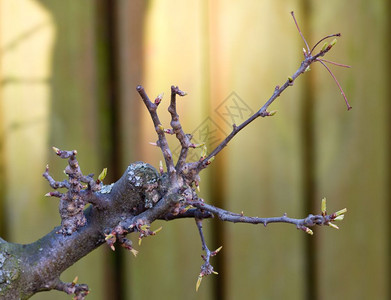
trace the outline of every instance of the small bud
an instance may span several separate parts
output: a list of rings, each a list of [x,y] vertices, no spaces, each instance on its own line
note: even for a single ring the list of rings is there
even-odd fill
[[[195,148],[199,148],[204,146],[205,145],[204,141],[203,143],[197,144],[191,144],[190,147]]]
[[[213,155],[206,163],[208,165],[212,163],[215,158]]]
[[[307,54],[306,49],[303,47],[303,52],[305,57]]]
[[[106,241],[110,239],[113,239],[115,236],[111,233],[107,235],[105,235],[105,239]]]
[[[159,166],[159,170],[162,175],[164,171],[163,167],[163,164],[161,160],[160,159]]]
[[[140,226],[141,231],[145,231],[149,229],[150,227],[150,225],[146,224]]]
[[[159,105],[162,100],[162,99],[164,95],[164,93],[162,93],[158,95],[155,100],[155,104],[158,105]]]
[[[162,230],[162,226],[160,227],[154,231],[153,230],[152,235],[154,235],[161,231]]]
[[[219,253],[223,246],[220,246],[220,247],[216,249],[216,250],[212,252],[212,256],[214,256],[218,253]]]
[[[143,238],[139,237],[138,245],[141,246],[142,240],[142,239]]]
[[[339,229],[340,228],[336,225],[330,222],[329,221],[328,225],[333,228],[335,229]]]
[[[183,210],[183,212],[185,212],[192,208],[195,208],[191,205],[186,206]]]
[[[308,229],[307,227],[305,232],[308,234],[313,235],[313,231],[309,228]]]
[[[157,143],[153,142],[150,142],[148,143],[154,146],[157,146]]]
[[[160,124],[158,124],[158,128],[162,131],[164,132],[164,127]]]
[[[53,151],[58,155],[60,155],[61,151],[61,150],[55,147],[52,147]]]
[[[73,286],[77,284],[78,278],[78,276],[77,276],[73,279],[72,284]]]
[[[206,157],[207,153],[207,147],[204,143],[204,146],[202,147],[200,159],[202,160]]]
[[[98,177],[98,179],[100,182],[104,182],[103,181],[107,174],[107,168],[104,168]]]
[[[218,275],[218,272],[214,271],[212,271],[213,274]]]
[[[326,50],[329,45],[328,41],[327,43],[326,41],[323,45],[321,50],[322,52]]]
[[[202,279],[203,278],[201,274],[198,276],[198,277],[196,285],[196,292],[197,292],[201,283]]]
[[[323,198],[321,202],[321,211],[323,216],[327,215],[326,214],[326,198]]]
[[[136,257],[138,253],[138,251],[132,248],[131,250],[130,248],[131,253],[135,256],[133,257]]]
[[[268,116],[274,116],[277,112],[277,110],[273,110],[273,111],[268,112]]]
[[[164,129],[164,132],[168,134],[172,134],[170,135],[174,134],[174,133],[173,129]]]
[[[332,46],[333,46],[337,43],[337,39],[336,38],[329,44]]]
[[[342,221],[344,219],[344,215],[342,215],[344,214],[340,215],[334,218],[333,220],[336,221]]]
[[[293,82],[293,78],[290,76],[288,76],[288,78],[289,82]]]
[[[338,216],[345,214],[347,211],[347,209],[346,208],[343,209],[338,211],[334,213],[337,217]]]
[[[304,72],[309,72],[311,70],[309,65],[305,70]]]

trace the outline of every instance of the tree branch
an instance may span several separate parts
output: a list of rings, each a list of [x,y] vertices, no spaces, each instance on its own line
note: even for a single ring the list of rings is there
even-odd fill
[[[218,218],[224,221],[235,223],[262,224],[266,227],[269,223],[287,223],[291,224],[296,225],[297,228],[302,230],[312,235],[312,231],[308,228],[318,225],[319,226],[326,226],[336,227],[331,222],[336,220],[342,220],[344,215],[347,210],[345,209],[339,211],[329,215],[323,213],[319,215],[313,215],[311,214],[305,218],[302,219],[290,218],[285,214],[280,217],[268,217],[264,218],[256,217],[245,216],[243,213],[239,214],[228,211],[208,204],[202,201],[189,201],[189,204],[200,209],[214,214],[218,216]]]
[[[218,253],[222,247],[210,252],[206,244],[202,227],[202,220],[217,215],[221,220],[236,223],[262,224],[277,223],[289,223],[312,235],[311,227],[318,225],[326,225],[337,228],[333,221],[343,220],[346,208],[330,215],[326,214],[326,201],[322,200],[321,215],[310,215],[303,219],[288,218],[286,214],[280,217],[264,218],[252,217],[234,213],[208,204],[198,197],[196,190],[198,186],[200,171],[208,166],[219,152],[232,140],[235,135],[259,117],[273,116],[276,112],[266,110],[284,90],[293,84],[300,75],[309,70],[309,66],[317,61],[323,64],[328,61],[320,59],[332,48],[335,42],[325,44],[317,54],[312,56],[312,52],[321,41],[334,35],[327,36],[319,41],[311,51],[294,18],[297,27],[307,47],[304,51],[304,59],[297,70],[281,87],[277,86],[272,95],[255,114],[238,126],[233,124],[232,132],[207,156],[203,154],[197,162],[186,162],[189,148],[201,146],[191,143],[191,135],[185,133],[181,126],[176,108],[176,95],[182,96],[186,94],[175,86],[171,86],[171,100],[168,110],[171,115],[171,129],[164,129],[157,114],[157,109],[162,99],[162,93],[152,103],[141,85],[137,89],[152,119],[158,138],[156,145],[160,147],[167,167],[166,173],[161,165],[158,171],[150,165],[142,162],[137,162],[128,166],[121,178],[113,184],[103,185],[105,169],[96,181],[92,174],[84,176],[76,159],[77,151],[66,151],[54,148],[55,153],[61,158],[69,160],[65,170],[68,180],[58,181],[52,178],[47,166],[43,175],[53,189],[66,188],[67,192],[52,191],[45,195],[60,198],[61,227],[56,228],[41,239],[29,245],[12,244],[0,239],[0,274],[4,280],[0,281],[0,299],[26,299],[40,291],[55,289],[74,294],[77,300],[82,300],[88,293],[88,286],[76,283],[76,279],[71,283],[62,283],[59,278],[62,272],[77,261],[105,242],[113,251],[118,244],[136,255],[138,251],[133,248],[131,241],[126,238],[127,234],[135,232],[139,233],[139,243],[145,237],[156,234],[160,229],[152,231],[151,224],[156,220],[171,220],[185,218],[194,218],[201,238],[202,248],[206,253],[202,257],[204,261],[197,282],[197,290],[203,277],[215,272],[210,264],[210,258]],[[175,134],[181,145],[181,153],[175,166],[165,133]],[[349,110],[351,108],[337,80]],[[332,76],[336,80],[330,69],[325,66]],[[84,209],[89,202],[91,207]]]

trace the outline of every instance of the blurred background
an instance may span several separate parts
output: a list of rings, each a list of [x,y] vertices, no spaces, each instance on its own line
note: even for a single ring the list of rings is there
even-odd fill
[[[185,1],[97,0],[72,1],[50,0],[0,0],[0,236],[14,243],[31,243],[59,225],[58,200],[43,197],[50,189],[42,174],[47,163],[55,179],[63,180],[66,161],[57,158],[50,148],[77,149],[82,172],[99,174],[104,167],[108,167],[107,183],[117,180],[130,162],[143,160],[157,167],[162,158],[159,149],[150,145],[156,138],[150,118],[134,88],[141,83],[151,98],[166,93],[159,111],[163,125],[169,127],[168,101],[171,85],[177,85],[189,94],[177,102],[183,127],[199,142],[206,141],[210,150],[229,132],[233,123],[239,124],[264,104],[277,84],[281,85],[300,66],[303,45],[289,11],[294,10],[300,26],[310,45],[328,34],[342,32],[342,37],[325,58],[353,66],[350,70],[331,66],[354,108],[348,112],[334,80],[320,64],[312,65],[311,72],[303,74],[269,109],[279,111],[275,117],[257,120],[238,135],[201,176],[201,196],[209,203],[249,215],[305,217],[309,213],[319,213],[322,196],[327,198],[329,213],[347,207],[348,212],[339,229],[314,228],[314,236],[309,236],[290,225],[255,226],[223,223],[217,220],[206,220],[204,226],[210,249],[223,246],[222,251],[211,261],[219,275],[205,278],[197,294],[194,289],[202,261],[202,250],[194,220],[153,223],[153,228],[164,227],[158,235],[144,239],[137,258],[120,249],[114,253],[102,246],[67,270],[60,278],[70,282],[77,274],[80,282],[89,284],[91,292],[87,299],[329,299],[389,299],[390,293],[390,173],[390,92],[387,86],[390,76],[390,7],[387,1],[311,1],[307,0],[271,1],[263,0],[221,1],[189,0]],[[52,291],[35,295],[32,299],[71,299],[63,293]],[[173,152],[178,151],[176,140],[169,138]],[[191,159],[198,159],[201,150],[193,150]]]

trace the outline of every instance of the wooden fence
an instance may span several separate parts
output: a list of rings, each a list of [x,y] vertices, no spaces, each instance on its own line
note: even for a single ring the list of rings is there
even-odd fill
[[[316,228],[314,236],[309,236],[289,225],[254,226],[239,224],[224,224],[217,220],[205,221],[207,239],[213,249],[223,244],[223,250],[212,261],[220,275],[204,279],[199,291],[195,293],[195,284],[200,268],[202,251],[195,224],[191,219],[153,225],[164,229],[156,236],[144,240],[137,258],[123,251],[113,253],[106,247],[101,247],[63,273],[62,280],[72,280],[76,275],[92,289],[89,299],[329,299],[387,299],[390,295],[390,191],[390,94],[387,84],[390,77],[390,26],[388,1],[270,1],[248,0],[244,1],[106,0],[65,1],[57,0],[0,0],[0,235],[11,242],[29,243],[39,238],[59,224],[58,201],[42,197],[50,188],[41,175],[48,162],[54,178],[63,179],[64,161],[57,159],[50,148],[76,149],[83,172],[97,174],[106,166],[109,171],[109,182],[117,179],[129,163],[138,160],[146,161],[157,167],[161,158],[159,151],[147,143],[157,140],[151,122],[135,90],[136,85],[141,83],[152,97],[162,92],[166,95],[162,107],[166,106],[171,84],[177,85],[189,94],[178,102],[182,125],[199,142],[206,141],[211,147],[231,130],[232,123],[239,123],[256,110],[270,97],[275,86],[284,82],[298,67],[302,58],[303,43],[289,14],[293,9],[310,44],[331,33],[341,32],[342,36],[327,59],[351,65],[351,70],[331,66],[354,108],[348,113],[338,89],[328,72],[320,65],[315,65],[278,99],[271,109],[279,111],[276,117],[258,120],[237,136],[202,175],[201,196],[210,203],[250,215],[303,217],[310,213],[319,213],[321,197],[327,197],[329,211],[348,207],[348,212],[338,231],[331,228]],[[54,291],[35,295],[32,299],[71,299],[66,295]],[[162,108],[160,114],[163,124],[169,125],[169,114]],[[171,145],[175,150],[177,145],[172,138]]]

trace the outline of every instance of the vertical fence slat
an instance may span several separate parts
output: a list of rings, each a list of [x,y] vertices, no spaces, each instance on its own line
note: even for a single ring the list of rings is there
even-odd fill
[[[184,97],[180,97],[177,102],[177,108],[183,128],[188,133],[194,132],[202,121],[200,109],[206,99],[201,98],[205,94],[200,90],[203,83],[201,46],[199,42],[203,39],[201,30],[203,22],[200,1],[188,1],[184,2],[172,1],[150,1],[147,8],[147,14],[145,20],[146,25],[144,39],[144,69],[142,82],[148,94],[152,99],[164,91],[163,100],[159,107],[159,117],[164,127],[169,128],[170,116],[167,110],[169,103],[171,85],[177,85],[189,94]],[[157,222],[153,224],[153,229],[163,226],[163,230],[155,236],[146,238],[139,247],[135,238],[135,247],[140,251],[136,259],[131,258],[131,265],[130,274],[132,285],[129,290],[133,299],[151,299],[158,298],[183,299],[211,299],[211,277],[203,281],[199,291],[195,293],[195,286],[202,262],[200,256],[202,252],[200,240],[194,220],[189,219],[170,222]],[[157,138],[149,114],[143,106],[140,112],[140,122],[132,125],[140,130],[140,146],[141,153],[136,159],[146,161],[157,168],[162,157],[158,148],[151,146],[148,142],[155,142]],[[174,158],[178,157],[178,143],[174,137],[168,136],[169,144],[174,153]],[[209,238],[207,224],[205,224],[207,240]],[[193,152],[199,152],[199,150],[189,150]],[[137,101],[141,101],[137,95]]]
[[[329,65],[345,90],[353,109],[348,113],[338,89],[326,70],[320,65],[313,69],[317,79],[316,86],[316,132],[318,153],[317,172],[317,179],[319,183],[318,198],[324,196],[328,197],[330,211],[347,207],[348,211],[339,231],[326,228],[319,231],[319,273],[320,299],[327,299],[330,292],[343,299],[387,299],[387,287],[390,281],[386,262],[389,258],[387,251],[387,192],[387,158],[390,154],[386,152],[387,130],[386,123],[389,118],[387,110],[389,100],[386,96],[387,84],[389,73],[384,62],[389,54],[386,49],[386,42],[389,38],[386,33],[385,20],[389,17],[385,8],[387,1],[365,2],[360,3],[332,1],[327,3],[317,2],[314,6],[313,27],[319,36],[334,32],[342,32],[342,36],[328,59],[353,66],[350,70]]]
[[[300,91],[300,83],[296,83],[294,88],[287,90],[269,110],[279,110],[275,117],[256,120],[232,141],[227,150],[227,199],[226,208],[239,213],[243,211],[246,215],[268,217],[286,213],[290,216],[302,217],[302,210],[300,184],[300,138],[297,96]],[[272,94],[275,86],[284,82],[289,74],[295,71],[299,64],[300,55],[299,40],[289,13],[294,8],[282,3],[262,1],[248,1],[244,7],[241,3],[222,1],[218,11],[223,11],[219,25],[220,46],[214,53],[216,57],[227,57],[220,65],[221,73],[226,74],[225,94],[234,91],[254,112],[261,107]],[[227,224],[229,240],[225,241],[227,254],[228,272],[227,299],[249,298],[276,299],[303,299],[304,294],[302,244],[304,238],[303,233],[288,225],[271,225],[266,228],[260,225]]]

